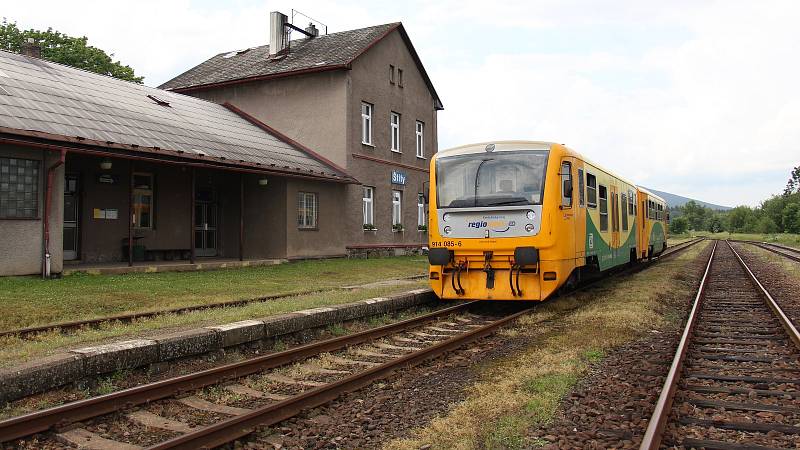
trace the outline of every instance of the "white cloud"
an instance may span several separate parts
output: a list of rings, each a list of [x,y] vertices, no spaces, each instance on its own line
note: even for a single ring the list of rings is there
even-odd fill
[[[782,189],[791,167],[800,163],[800,63],[795,54],[800,45],[800,3],[789,1],[610,1],[552,0],[488,3],[479,0],[395,2],[246,1],[197,3],[186,0],[123,2],[93,1],[63,2],[41,0],[5,3],[1,15],[17,21],[22,28],[54,28],[71,35],[88,35],[91,44],[104,49],[145,76],[147,85],[159,84],[216,53],[266,43],[269,11],[296,8],[327,23],[333,31],[403,20],[447,108],[440,113],[439,130],[441,147],[494,139],[537,139],[564,142],[598,162],[642,184],[722,204],[752,204]]]

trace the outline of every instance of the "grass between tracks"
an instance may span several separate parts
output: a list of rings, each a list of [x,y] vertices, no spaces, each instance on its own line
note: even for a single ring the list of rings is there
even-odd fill
[[[682,320],[674,305],[678,302],[691,301],[698,276],[687,263],[695,259],[709,243],[701,243],[674,257],[632,276],[606,282],[588,292],[574,294],[544,304],[533,313],[520,319],[515,327],[502,332],[505,336],[534,342],[523,351],[480,369],[480,379],[476,384],[466,387],[467,399],[456,405],[445,415],[432,421],[427,427],[416,431],[411,438],[387,443],[386,448],[391,450],[416,449],[429,443],[435,449],[510,449],[535,447],[545,443],[527,439],[529,429],[549,423],[557,412],[561,400],[594,363],[602,359],[604,354],[614,347],[656,330],[680,327]]]
[[[0,367],[6,367],[36,357],[46,356],[66,349],[98,344],[111,339],[142,337],[177,329],[195,327],[263,317],[305,309],[339,304],[399,293],[428,286],[426,279],[393,286],[373,287],[350,290],[338,290],[251,303],[246,306],[221,308],[197,311],[184,314],[166,314],[129,323],[114,322],[101,325],[97,328],[82,330],[73,334],[62,334],[58,332],[43,333],[30,340],[25,340],[14,337],[0,338]]]
[[[1,277],[0,283],[0,330],[6,330],[69,321],[99,318],[121,314],[161,310],[187,306],[289,293],[299,293],[319,289],[326,289],[422,274],[426,273],[427,259],[421,256],[366,259],[337,259],[302,261],[272,266],[252,267],[199,272],[185,272],[108,275],[73,274],[57,280],[45,280],[35,277]]]
[[[749,240],[760,241],[780,244],[796,248],[800,248],[800,234],[784,233],[772,233],[768,234],[752,233],[732,233],[724,232],[720,233],[698,232],[699,233],[692,233],[697,236],[704,236],[713,239],[720,239]]]

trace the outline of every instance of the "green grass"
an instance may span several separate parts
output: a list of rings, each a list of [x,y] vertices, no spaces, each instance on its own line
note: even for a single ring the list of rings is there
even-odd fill
[[[88,319],[128,313],[159,310],[224,301],[254,298],[276,294],[297,293],[318,289],[327,289],[423,274],[428,266],[424,256],[370,259],[340,259],[305,261],[272,266],[255,267],[199,272],[104,275],[75,274],[56,280],[45,280],[35,277],[0,277],[0,330],[5,330],[68,321]]]
[[[56,332],[43,333],[30,340],[25,340],[14,337],[0,338],[0,367],[6,367],[34,358],[60,352],[66,349],[100,344],[112,339],[131,339],[135,337],[146,337],[156,334],[180,329],[225,323],[248,319],[256,319],[299,310],[346,303],[377,297],[383,297],[427,286],[427,280],[421,280],[409,284],[352,290],[338,290],[313,294],[295,296],[262,302],[254,302],[244,306],[209,309],[182,314],[166,314],[129,323],[107,323],[97,328],[85,329],[73,334],[63,334]],[[286,344],[278,340],[273,347],[276,352],[286,348]],[[333,327],[332,331],[347,333],[346,329]],[[378,321],[384,322],[389,318],[379,318]]]

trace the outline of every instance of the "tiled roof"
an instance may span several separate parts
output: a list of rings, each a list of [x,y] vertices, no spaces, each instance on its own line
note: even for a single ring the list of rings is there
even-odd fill
[[[267,78],[319,71],[349,68],[349,64],[375,43],[394,30],[399,30],[438,106],[441,110],[441,102],[402,24],[398,22],[301,39],[290,41],[289,52],[270,58],[268,45],[221,53],[175,77],[158,87],[178,91],[190,90],[232,82]]]
[[[81,142],[190,159],[199,159],[225,165],[244,166],[282,173],[342,180],[349,178],[344,171],[296,143],[269,131],[267,127],[239,114],[232,108],[180,94],[136,84],[42,60],[0,50],[0,132],[70,142]],[[167,102],[167,106],[156,101]]]

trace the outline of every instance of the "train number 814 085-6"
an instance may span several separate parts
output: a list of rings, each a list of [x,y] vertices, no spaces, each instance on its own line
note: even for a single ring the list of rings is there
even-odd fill
[[[431,241],[431,247],[459,247],[463,246],[461,241],[448,240],[445,240],[441,241]]]

